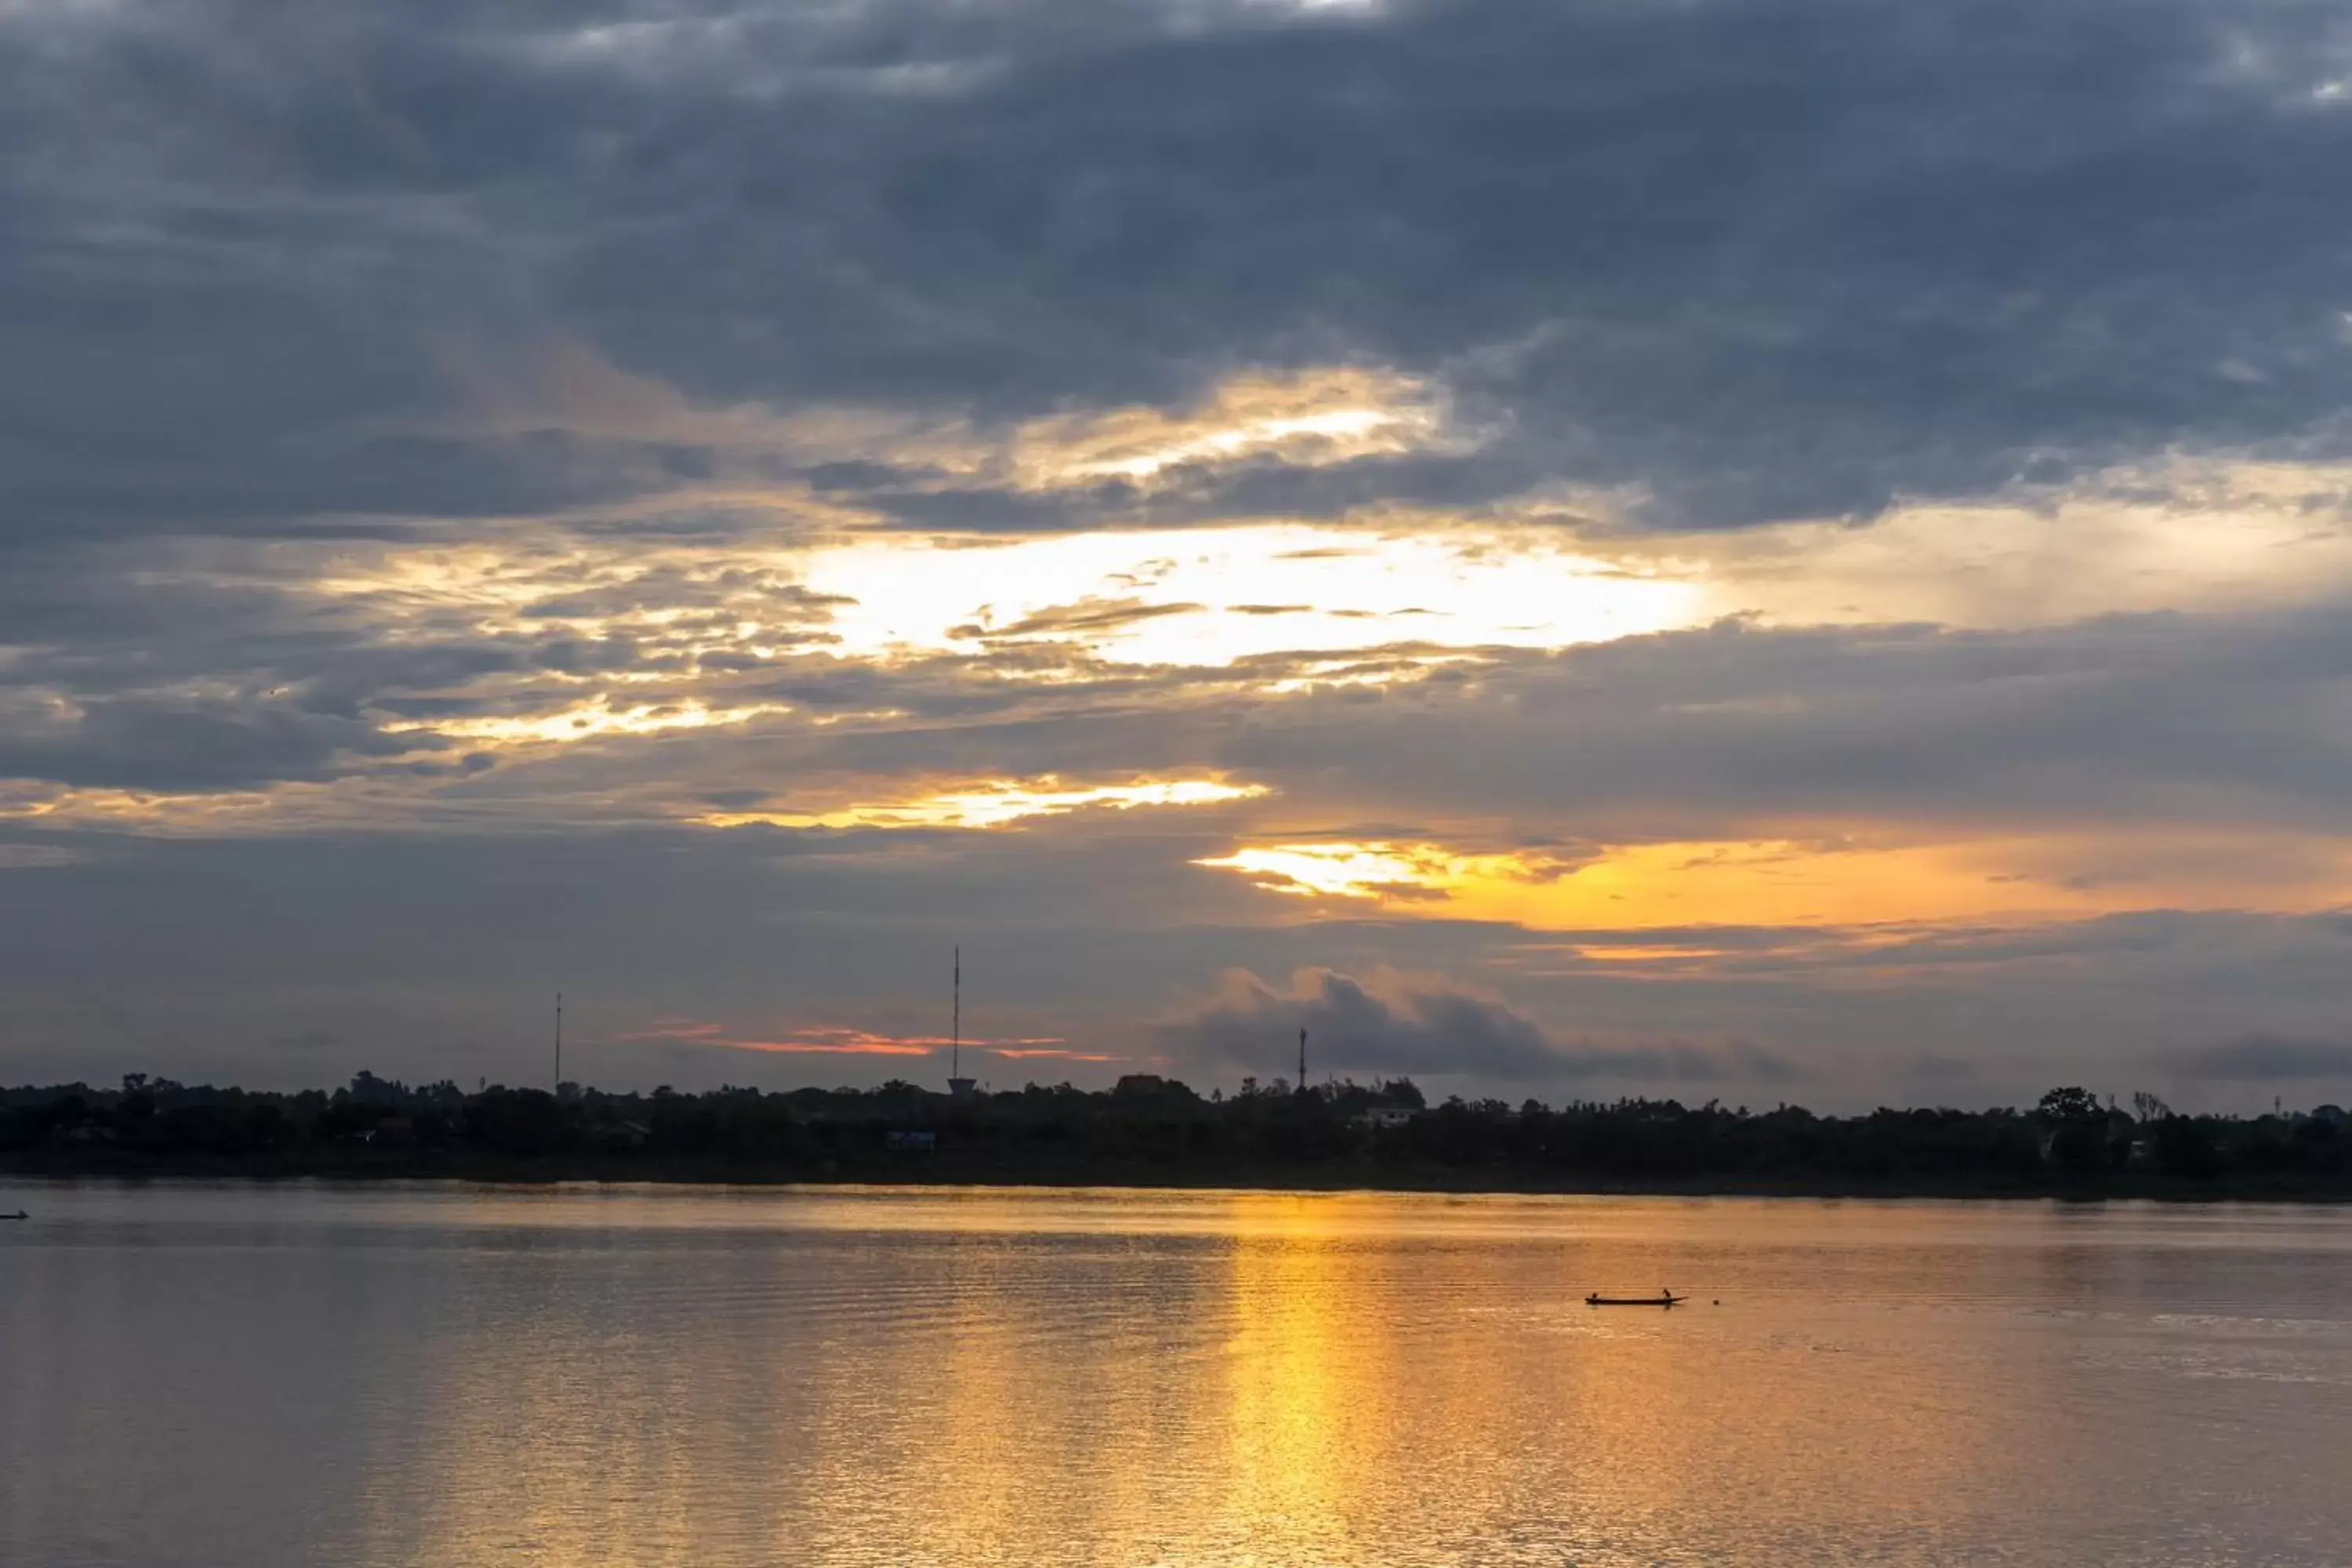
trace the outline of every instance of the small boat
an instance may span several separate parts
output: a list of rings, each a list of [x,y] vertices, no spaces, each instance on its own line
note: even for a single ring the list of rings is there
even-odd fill
[[[12,1214],[0,1215],[0,1220],[28,1220],[29,1215],[21,1209]]]
[[[1589,1294],[1585,1299],[1587,1305],[1594,1307],[1615,1306],[1670,1308],[1688,1300],[1687,1295],[1675,1295],[1669,1291],[1662,1291],[1659,1295],[1645,1297],[1609,1297],[1595,1293]]]

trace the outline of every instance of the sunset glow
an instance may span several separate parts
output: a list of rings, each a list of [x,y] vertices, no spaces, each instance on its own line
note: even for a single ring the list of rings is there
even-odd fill
[[[2095,868],[2117,848],[2097,838],[1987,838],[1934,845],[1833,838],[1612,845],[1586,858],[1563,859],[1553,854],[1459,854],[1429,843],[1302,843],[1245,847],[1194,864],[1241,873],[1275,894],[1376,902],[1405,914],[1496,921],[1530,930],[1619,930],[1717,925],[1792,926],[2078,917],[2147,907],[2297,910],[2329,908],[2352,900],[2352,849],[2336,841],[2293,835],[2250,835],[2138,847],[2128,877],[2103,878]],[[1587,952],[1622,962],[1655,960],[1667,950],[1599,947]]]
[[[1034,1073],[1105,1084],[1130,1064],[1228,1089],[1318,1008],[1359,1059],[1454,1091],[1740,1096],[1765,1058],[1855,1096],[1986,1095],[2143,1080],[2245,1110],[2351,1050],[2352,751],[2352,336],[2340,270],[2341,70],[2294,7],[2075,13],[2045,27],[1874,11],[1271,1],[1132,6],[493,8],[446,25],[383,6],[253,41],[224,12],[0,1],[12,158],[0,174],[0,401],[30,413],[0,443],[0,902],[1,1052],[45,1080],[543,1078],[521,998],[564,988],[603,1032],[689,1014],[703,1032],[632,1045],[613,1073],[829,1072],[873,1082],[959,1027],[940,976],[968,959],[965,1025]],[[1942,987],[1915,1016],[1859,991]]]

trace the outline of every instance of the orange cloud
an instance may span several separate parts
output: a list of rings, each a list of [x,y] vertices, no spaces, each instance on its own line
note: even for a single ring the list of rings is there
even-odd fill
[[[783,1054],[859,1055],[927,1057],[958,1043],[949,1037],[887,1035],[858,1028],[824,1026],[803,1026],[772,1038],[742,1037],[720,1025],[687,1019],[659,1019],[648,1029],[607,1037],[607,1043],[653,1043],[690,1044]],[[1063,1057],[1076,1060],[1111,1060],[1106,1057],[1091,1057],[1059,1048],[1066,1043],[1058,1037],[1030,1037],[968,1038],[960,1042],[965,1049],[983,1050],[1008,1057]]]
[[[1874,836],[1824,826],[1819,837],[1608,845],[1589,859],[1564,861],[1549,853],[1463,854],[1443,844],[1379,840],[1253,844],[1193,864],[1243,874],[1264,890],[1304,900],[1359,901],[1438,918],[1496,921],[1537,930],[1628,931],[1724,925],[1862,926],[1895,922],[2076,918],[2150,907],[2304,911],[2338,907],[2352,897],[2352,848],[2337,838],[2287,829],[1988,835],[1940,842],[1906,842],[1889,827]],[[1654,962],[1603,944],[1584,955],[1598,962]]]
[[[833,1039],[790,1038],[774,1040],[728,1039],[709,1041],[732,1048],[786,1054],[826,1054],[928,1057],[933,1053],[931,1046],[866,1035],[861,1032],[843,1031],[847,1038]]]

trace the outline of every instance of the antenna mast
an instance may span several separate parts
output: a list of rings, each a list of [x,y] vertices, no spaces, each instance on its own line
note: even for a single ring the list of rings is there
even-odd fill
[[[1299,1050],[1297,1078],[1297,1089],[1300,1094],[1307,1092],[1307,1030],[1302,1026],[1299,1032]]]
[[[560,991],[556,994],[554,1015],[554,1044],[555,1091],[560,1098],[562,1079],[562,996]]]
[[[973,1095],[977,1087],[973,1081],[962,1077],[961,1066],[961,948],[958,944],[953,951],[953,973],[950,1077],[949,1080],[949,1093],[958,1102],[968,1101]]]

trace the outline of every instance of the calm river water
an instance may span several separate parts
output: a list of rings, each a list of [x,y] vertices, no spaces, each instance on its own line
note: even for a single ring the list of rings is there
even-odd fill
[[[0,1268],[0,1562],[15,1564],[958,1564],[2352,1563],[2352,1213],[2323,1209],[1211,1194],[1,1184]],[[1674,1312],[1587,1309],[1584,1291],[1668,1285],[1699,1298]]]

